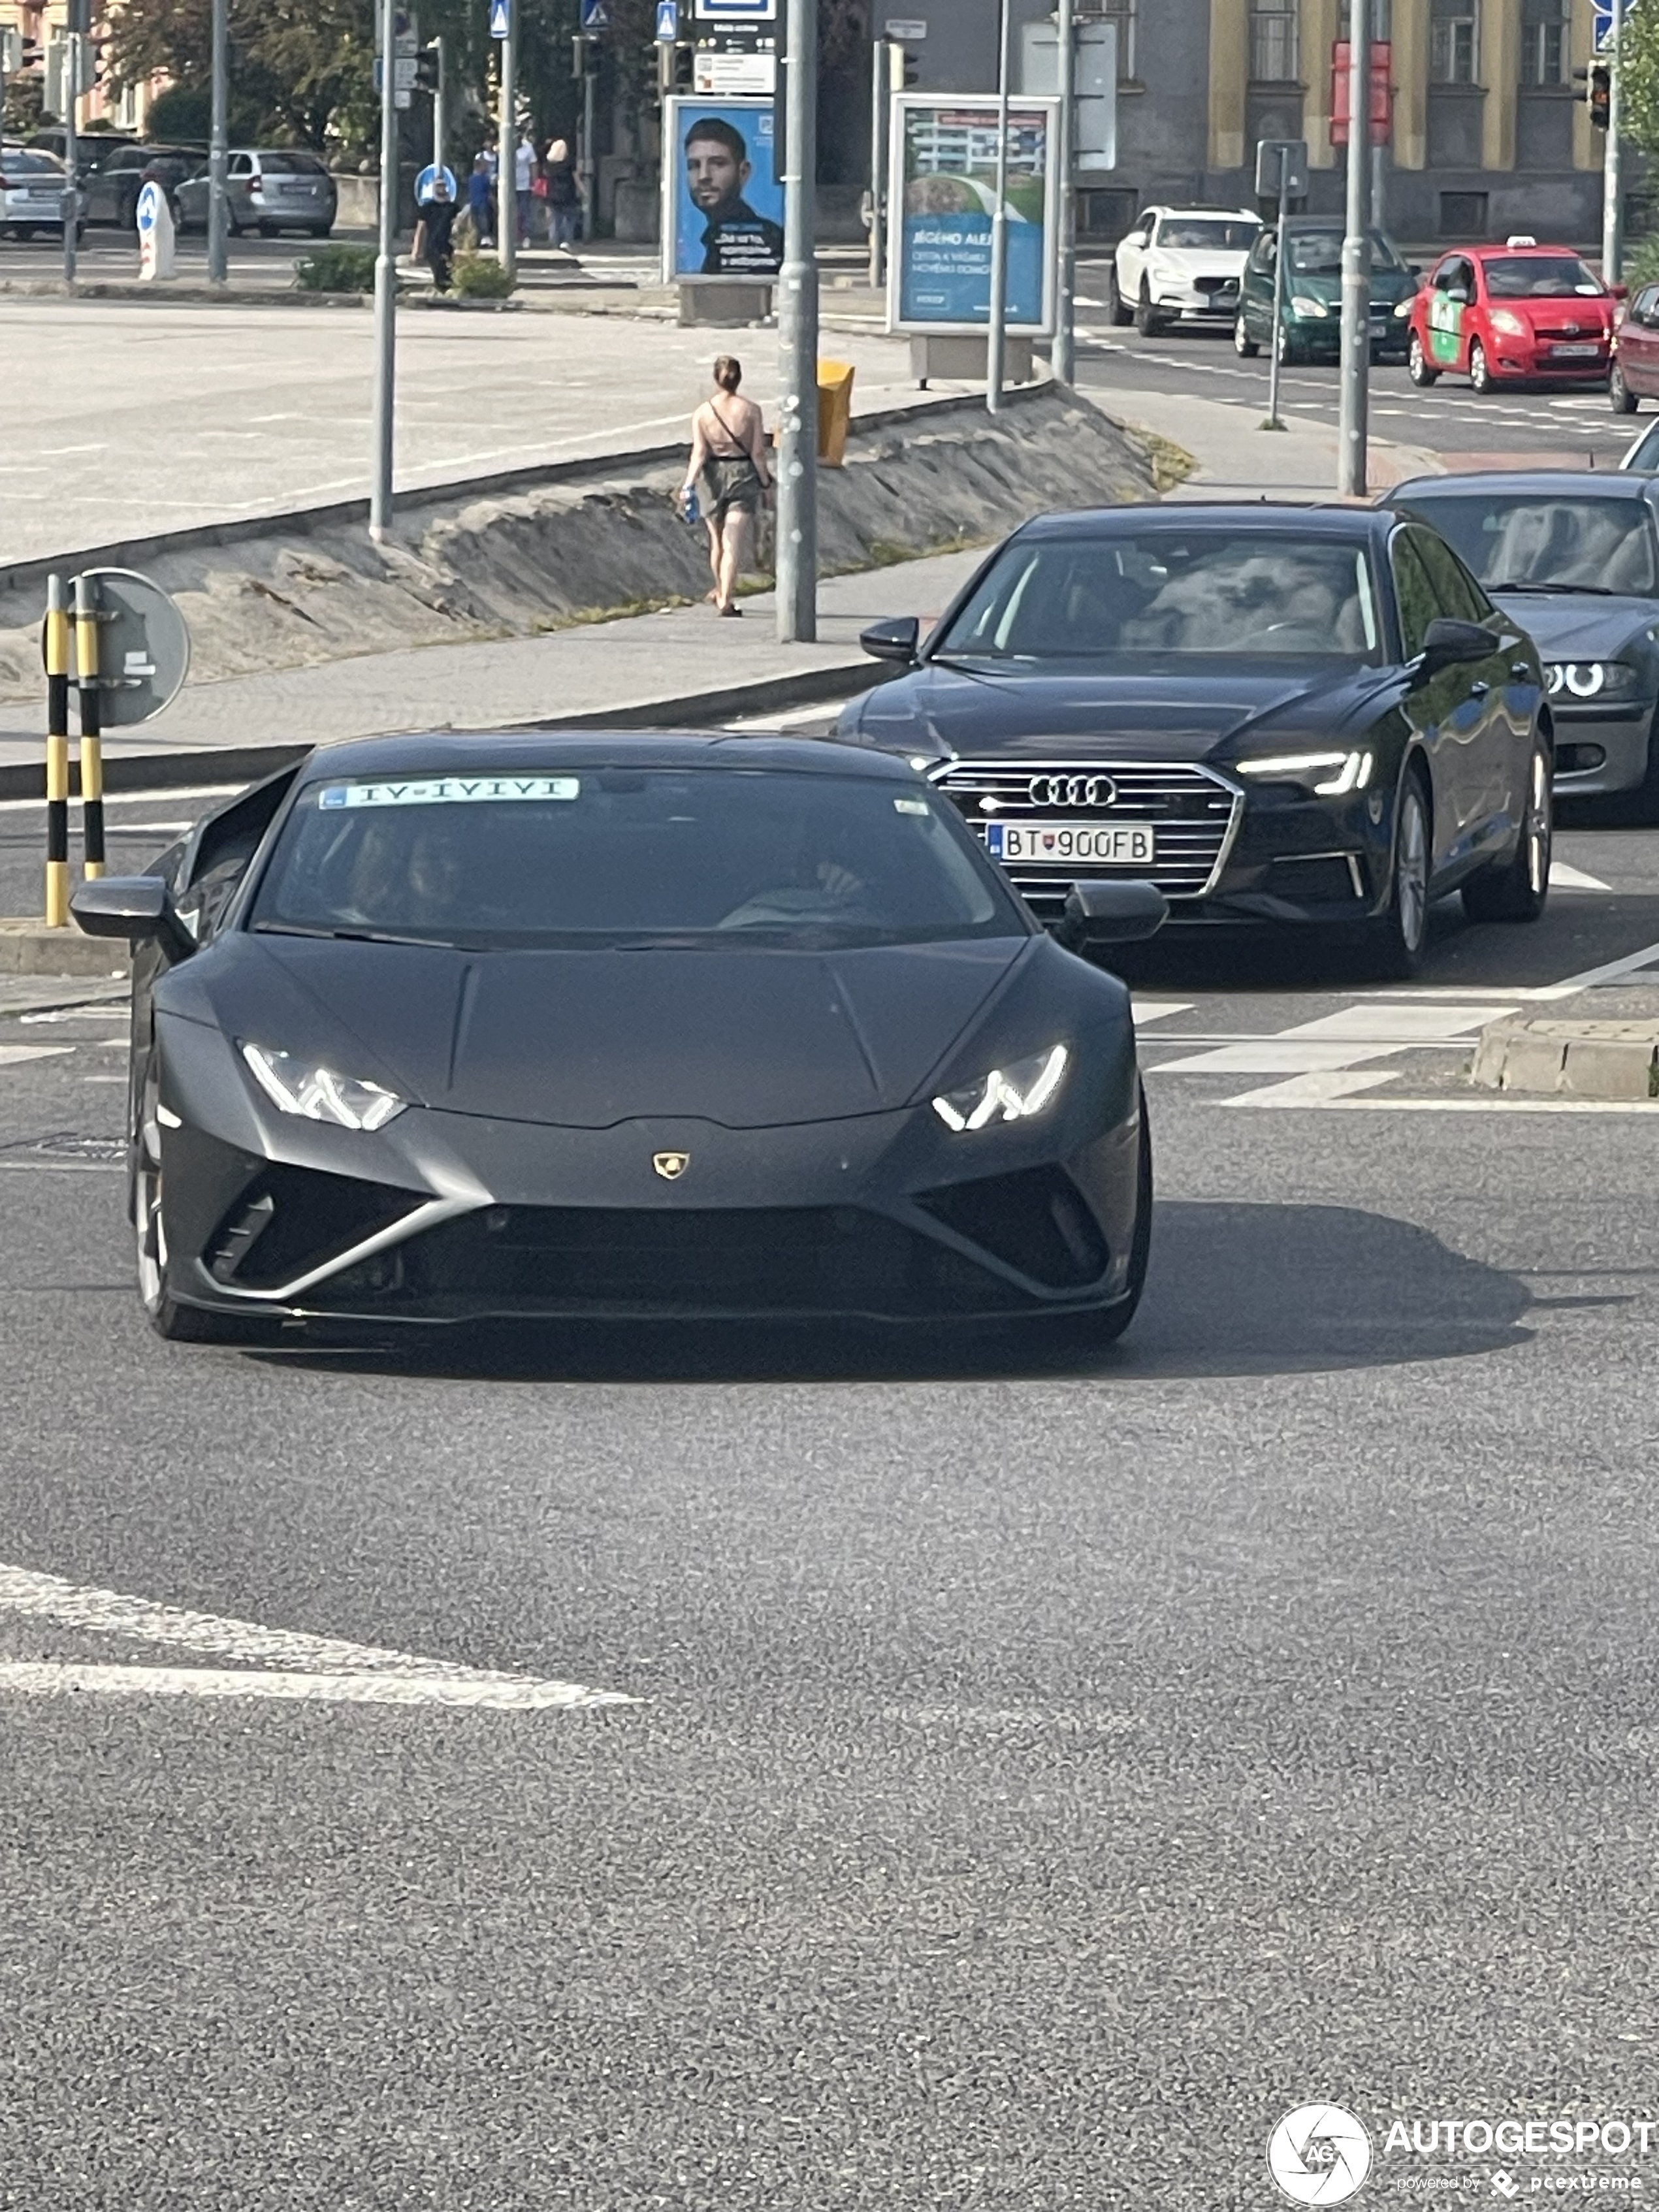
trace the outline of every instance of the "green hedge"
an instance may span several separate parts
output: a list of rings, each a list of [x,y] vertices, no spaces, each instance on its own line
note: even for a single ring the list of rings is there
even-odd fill
[[[374,288],[377,253],[373,246],[338,242],[325,246],[302,258],[295,265],[295,281],[299,289],[314,292],[346,293],[371,293]]]

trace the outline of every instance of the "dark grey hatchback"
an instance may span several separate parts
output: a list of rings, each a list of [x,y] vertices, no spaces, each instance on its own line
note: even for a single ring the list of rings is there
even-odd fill
[[[841,737],[908,754],[952,799],[1043,920],[1054,921],[1080,877],[1152,880],[1170,901],[1171,922],[1295,923],[1354,934],[1376,972],[1411,973],[1423,951],[1429,902],[1456,888],[1474,919],[1532,921],[1543,910],[1550,868],[1553,718],[1534,647],[1433,529],[1388,511],[1219,503],[1050,515],[1024,526],[992,554],[923,645],[914,618],[877,624],[864,633],[865,648],[904,672],[843,710]]]

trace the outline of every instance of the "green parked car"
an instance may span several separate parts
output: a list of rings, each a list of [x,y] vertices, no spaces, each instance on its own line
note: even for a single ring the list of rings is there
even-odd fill
[[[1342,224],[1336,219],[1304,217],[1285,224],[1288,258],[1284,292],[1283,359],[1297,361],[1335,359],[1340,352]],[[1370,327],[1372,359],[1404,361],[1407,346],[1410,308],[1421,271],[1406,262],[1382,232],[1370,231]],[[1246,262],[1234,330],[1235,349],[1242,357],[1253,357],[1272,340],[1278,234],[1276,225],[1263,229]]]

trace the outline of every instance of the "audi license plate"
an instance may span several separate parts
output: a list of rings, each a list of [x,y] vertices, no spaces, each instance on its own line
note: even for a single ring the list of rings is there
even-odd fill
[[[1551,349],[1552,358],[1559,359],[1597,358],[1601,349],[1597,343],[1556,343]]]
[[[1152,866],[1154,860],[1154,831],[1152,824],[1051,822],[1044,823],[994,823],[986,826],[986,842],[991,855],[1003,862],[1024,864],[1131,866]]]

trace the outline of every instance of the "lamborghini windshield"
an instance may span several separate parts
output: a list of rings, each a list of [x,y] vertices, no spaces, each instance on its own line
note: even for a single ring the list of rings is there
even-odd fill
[[[301,793],[258,889],[247,926],[258,932],[477,946],[643,945],[696,950],[736,943],[829,949],[1024,933],[1030,926],[993,866],[981,857],[951,810],[921,786],[893,780],[741,769],[586,768],[316,784]]]

